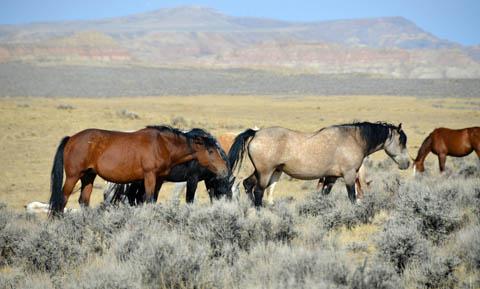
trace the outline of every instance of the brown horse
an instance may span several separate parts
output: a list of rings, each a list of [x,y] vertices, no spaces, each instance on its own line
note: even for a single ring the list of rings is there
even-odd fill
[[[138,131],[129,133],[96,129],[87,129],[72,136],[63,138],[57,149],[51,175],[51,192],[50,205],[53,214],[62,212],[76,183],[81,179],[81,195],[78,203],[88,206],[94,180],[97,175],[108,181],[118,183],[128,183],[143,180],[146,193],[144,197],[146,201],[152,202],[154,196],[158,191],[163,178],[168,175],[172,167],[195,159],[202,165],[220,177],[228,177],[230,170],[215,142],[194,130],[188,133],[166,126],[149,126]],[[63,177],[63,170],[65,170],[66,179],[62,189]]]
[[[463,157],[468,155],[474,150],[480,159],[480,127],[471,127],[469,128],[459,129],[457,130],[445,128],[437,128],[424,140],[419,150],[416,158],[414,162],[414,175],[417,170],[420,172],[424,172],[424,161],[428,154],[431,152],[438,156],[440,172],[444,172],[445,168],[446,156]]]

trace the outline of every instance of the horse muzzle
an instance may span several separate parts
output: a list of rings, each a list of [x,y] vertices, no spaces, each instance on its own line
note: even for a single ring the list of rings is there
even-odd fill
[[[408,169],[410,165],[410,161],[408,157],[394,157],[393,160],[397,163],[398,167],[400,170],[404,170]]]

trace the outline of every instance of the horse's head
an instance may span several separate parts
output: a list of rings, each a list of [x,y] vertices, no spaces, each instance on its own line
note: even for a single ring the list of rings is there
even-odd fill
[[[222,149],[218,143],[211,135],[200,129],[194,129],[187,133],[193,138],[192,147],[196,155],[197,160],[201,166],[206,168],[214,174],[219,178],[225,178],[231,175],[227,156],[223,149]]]
[[[409,167],[410,163],[410,159],[406,145],[407,137],[401,127],[400,123],[398,127],[391,127],[389,136],[385,142],[384,147],[385,152],[398,164],[399,169],[405,170]]]
[[[217,178],[212,178],[209,182],[210,186],[208,192],[209,190],[210,199],[219,199],[225,196],[229,200],[233,199],[232,198],[232,187],[234,183],[235,179],[233,176],[229,175],[230,176],[220,178],[216,177]]]

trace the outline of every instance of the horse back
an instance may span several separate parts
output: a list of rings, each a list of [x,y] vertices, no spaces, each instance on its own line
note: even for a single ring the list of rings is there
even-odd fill
[[[141,178],[146,165],[153,167],[157,165],[155,162],[158,151],[158,135],[155,131],[144,129],[134,132],[124,132],[95,129],[87,129],[72,136],[66,146],[64,154],[65,158],[65,170],[76,173],[92,169],[105,179],[110,179],[110,175],[115,171],[122,171],[129,172],[130,176],[124,176],[124,178],[132,178],[134,174],[136,177]],[[152,164],[147,163],[152,161]]]
[[[259,130],[249,145],[249,152],[256,167],[277,167],[281,166],[283,171],[288,174],[295,177],[309,179],[314,179],[325,174],[334,175],[339,175],[344,171],[344,167],[360,167],[362,161],[364,156],[362,150],[352,135],[346,135],[345,132],[334,127],[329,127],[313,133],[309,133],[301,132],[279,127],[273,127]]]
[[[462,129],[436,128],[432,133],[432,151],[436,154],[444,154],[453,156],[460,157],[467,155],[472,152],[473,147],[472,146],[470,134],[468,128]]]

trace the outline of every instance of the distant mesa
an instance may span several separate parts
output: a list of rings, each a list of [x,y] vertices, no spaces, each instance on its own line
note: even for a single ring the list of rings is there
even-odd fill
[[[34,63],[52,62],[58,64],[99,64],[106,65],[122,63],[133,65],[156,65],[231,68],[290,69],[306,73],[363,73],[403,78],[480,78],[480,46],[465,47],[457,43],[439,38],[420,28],[414,23],[402,17],[391,17],[310,22],[304,23],[261,18],[228,16],[210,8],[195,6],[182,6],[121,17],[89,21],[69,21],[54,23],[36,23],[21,25],[0,25],[0,62],[23,61]]]

